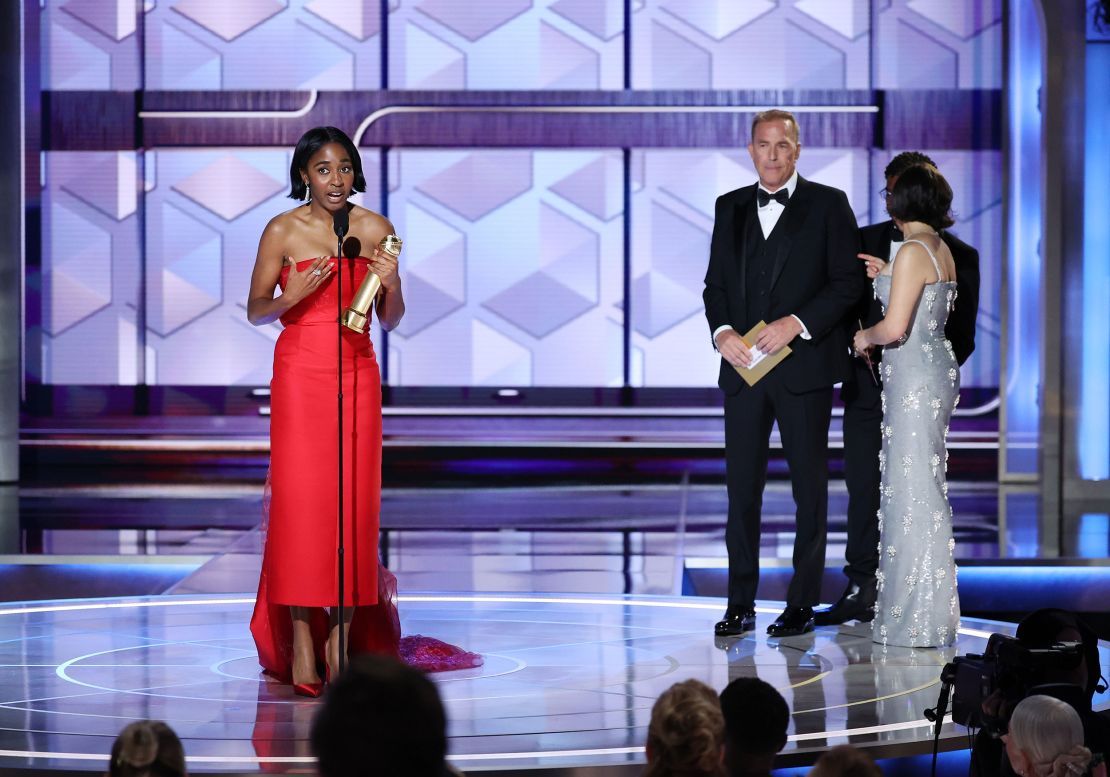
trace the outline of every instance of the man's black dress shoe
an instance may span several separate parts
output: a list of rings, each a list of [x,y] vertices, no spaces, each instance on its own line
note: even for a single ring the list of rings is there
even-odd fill
[[[773,624],[768,626],[767,631],[768,635],[774,637],[792,636],[806,633],[814,629],[814,616],[812,607],[792,607],[788,606]]]
[[[755,629],[756,617],[754,607],[746,607],[748,608],[730,609],[726,610],[724,618],[715,624],[714,631],[717,636],[737,636]]]
[[[870,622],[874,617],[874,606],[876,601],[877,591],[876,581],[873,577],[869,582],[861,585],[851,581],[839,600],[828,609],[819,611],[814,614],[814,621],[817,626],[839,625],[851,620],[857,620],[861,622]]]

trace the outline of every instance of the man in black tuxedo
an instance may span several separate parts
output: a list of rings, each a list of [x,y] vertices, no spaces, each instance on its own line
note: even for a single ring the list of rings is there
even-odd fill
[[[841,395],[845,410],[843,424],[845,481],[849,495],[845,573],[849,582],[842,596],[831,608],[815,613],[816,625],[835,625],[851,620],[871,621],[876,597],[876,571],[878,563],[880,484],[879,458],[882,425],[880,351],[873,351],[870,357],[871,367],[864,359],[854,359],[852,373],[842,386]],[[957,297],[945,328],[945,335],[952,344],[957,361],[962,366],[974,349],[975,325],[979,301],[979,259],[977,251],[947,231],[941,231],[941,237],[953,255],[957,278]],[[859,230],[863,251],[858,257],[866,263],[869,278],[877,275],[901,245],[902,235],[889,220]],[[872,326],[883,318],[882,308],[869,283],[848,320],[849,332]],[[936,167],[930,158],[918,152],[903,152],[895,157],[885,169],[886,187],[880,194],[887,198],[901,174],[913,166],[924,164]]]
[[[798,124],[789,112],[773,110],[756,115],[748,148],[760,181],[718,197],[703,299],[714,344],[722,358],[718,385],[724,391],[726,476],[729,501],[726,542],[729,558],[728,608],[714,633],[727,637],[755,629],[754,602],[758,585],[761,511],[772,425],[777,420],[789,468],[796,507],[796,529],[793,558],[794,571],[784,612],[767,630],[774,637],[813,630],[813,606],[818,602],[826,547],[828,434],[834,385],[850,375],[849,339],[842,321],[863,292],[864,275],[856,257],[859,248],[857,223],[843,191],[802,179],[794,169],[800,152]],[[751,364],[754,350],[771,356],[789,344],[793,352],[750,388],[735,370]],[[739,336],[761,321],[767,322],[750,349]]]

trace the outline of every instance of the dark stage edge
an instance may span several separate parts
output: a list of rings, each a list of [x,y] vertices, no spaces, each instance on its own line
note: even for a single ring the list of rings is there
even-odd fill
[[[734,677],[757,674],[783,691],[793,712],[790,740],[779,766],[808,765],[829,746],[846,742],[869,748],[878,759],[930,752],[932,729],[921,712],[937,702],[939,668],[956,654],[980,651],[991,632],[1012,633],[1013,625],[965,618],[956,647],[944,650],[882,649],[872,643],[867,625],[827,628],[799,637],[770,640],[764,630],[782,605],[761,602],[758,631],[741,639],[714,640],[710,627],[723,610],[723,601],[703,598],[587,595],[412,594],[400,597],[404,632],[433,635],[482,653],[487,663],[478,669],[434,675],[449,711],[451,761],[465,772],[507,775],[545,769],[546,775],[640,774],[644,757],[642,747],[653,701],[670,684],[694,676],[720,690]],[[0,607],[0,769],[26,774],[103,772],[113,736],[131,719],[152,718],[166,720],[184,740],[190,772],[219,774],[284,773],[312,769],[306,734],[319,701],[296,698],[289,687],[263,680],[247,628],[253,595],[153,597],[18,603]],[[942,750],[966,747],[965,732],[947,723],[942,734]],[[1110,696],[1097,699],[1099,707],[1110,706]]]

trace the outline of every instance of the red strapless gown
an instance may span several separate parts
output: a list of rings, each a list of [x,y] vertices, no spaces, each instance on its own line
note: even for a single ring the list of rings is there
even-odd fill
[[[265,545],[257,599],[250,626],[263,670],[284,682],[291,681],[292,635],[290,605],[311,607],[313,639],[321,664],[328,631],[326,608],[338,603],[337,522],[337,307],[335,274],[317,290],[281,317],[284,328],[276,343],[271,391],[271,456],[268,497],[264,502]],[[430,672],[481,665],[481,657],[427,637],[401,638],[394,576],[379,562],[378,545],[381,478],[381,384],[374,350],[368,334],[360,335],[344,328],[342,341],[343,391],[345,606],[356,607],[350,630],[350,655],[368,652],[396,655]],[[368,259],[361,258],[342,260],[344,309],[367,273]],[[289,268],[283,269],[279,283],[284,290]],[[298,262],[299,271],[314,260]]]

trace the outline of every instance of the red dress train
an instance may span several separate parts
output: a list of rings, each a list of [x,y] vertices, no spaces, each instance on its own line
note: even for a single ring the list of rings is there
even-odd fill
[[[265,542],[259,588],[250,626],[263,670],[286,683],[291,681],[292,653],[291,605],[311,607],[311,627],[319,664],[323,662],[329,622],[325,608],[338,604],[337,557],[338,455],[336,281],[334,273],[320,288],[281,317],[284,328],[276,343],[271,391],[271,460],[264,520]],[[345,606],[355,608],[349,635],[349,655],[369,652],[394,655],[429,672],[480,666],[481,657],[426,636],[401,638],[394,576],[379,562],[378,545],[381,474],[381,384],[371,339],[344,328],[342,345],[343,391]],[[344,309],[368,271],[367,258],[342,260]],[[284,268],[279,282],[284,290],[289,270]],[[298,262],[298,270],[314,260]]]

